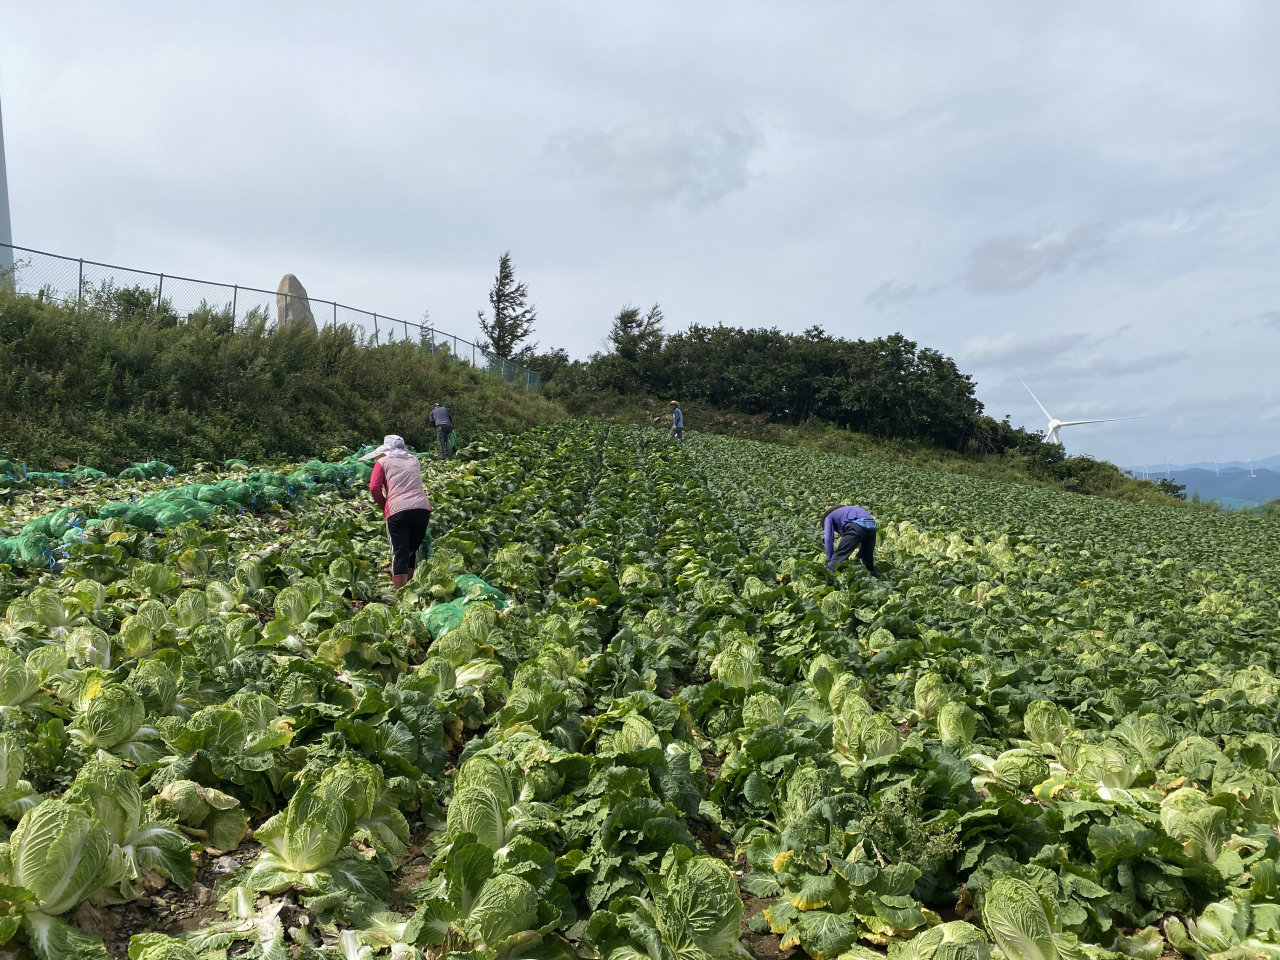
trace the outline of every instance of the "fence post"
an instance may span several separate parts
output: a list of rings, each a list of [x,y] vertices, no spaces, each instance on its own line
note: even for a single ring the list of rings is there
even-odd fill
[[[164,276],[161,272],[160,276],[157,296],[156,313],[158,317],[160,313],[163,294],[163,284]]]
[[[237,321],[238,299],[238,284],[233,287],[233,307],[232,312],[233,330]]]
[[[336,301],[333,304],[333,319],[332,328],[336,333],[337,319],[337,306]]]
[[[77,312],[82,308],[83,300],[83,282],[84,284],[83,273],[84,261],[82,257],[79,261],[78,289],[77,298]]]
[[[375,344],[379,343],[378,315],[374,312],[373,316],[375,328]]]

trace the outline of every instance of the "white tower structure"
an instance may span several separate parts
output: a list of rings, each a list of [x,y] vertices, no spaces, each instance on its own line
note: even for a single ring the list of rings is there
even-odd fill
[[[12,244],[12,237],[7,182],[7,174],[5,162],[2,113],[0,113],[0,244]],[[0,246],[0,275],[6,276],[13,270],[13,261],[12,250],[6,246]]]

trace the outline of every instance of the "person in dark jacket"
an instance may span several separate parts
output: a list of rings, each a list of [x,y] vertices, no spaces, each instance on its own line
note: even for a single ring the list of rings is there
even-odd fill
[[[453,453],[450,441],[450,435],[453,431],[453,427],[450,413],[447,408],[438,403],[433,403],[432,409],[429,418],[432,425],[436,427],[439,452],[439,456],[442,460],[451,458]]]
[[[876,578],[881,578],[874,568],[874,552],[876,537],[876,521],[862,506],[836,506],[828,511],[823,518],[824,542],[828,569],[834,570],[837,565],[851,558],[855,552],[868,571]],[[837,546],[834,542],[836,533],[841,535]]]

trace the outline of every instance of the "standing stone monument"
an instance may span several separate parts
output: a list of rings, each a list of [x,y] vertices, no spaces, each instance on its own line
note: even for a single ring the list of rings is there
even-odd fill
[[[12,244],[9,202],[7,186],[7,175],[4,152],[3,125],[2,117],[0,117],[0,244]],[[0,284],[12,282],[13,258],[12,250],[7,246],[0,246]]]
[[[277,292],[277,321],[279,327],[295,324],[305,324],[313,330],[318,329],[312,312],[306,290],[294,274],[286,274],[280,282]]]

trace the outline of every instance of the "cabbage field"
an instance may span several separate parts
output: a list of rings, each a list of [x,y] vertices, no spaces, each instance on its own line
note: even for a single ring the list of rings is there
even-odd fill
[[[0,892],[0,948],[16,959],[127,956],[132,960],[435,960],[727,960],[735,958],[946,960],[1138,957],[1280,957],[1280,527],[1257,518],[1141,506],[705,435],[675,445],[651,430],[568,423],[467,448],[458,461],[422,460],[435,509],[432,554],[399,597],[388,592],[386,531],[364,488],[369,467],[350,456],[282,468],[236,462],[184,475],[152,460],[110,477],[87,471],[37,475],[0,460]],[[867,505],[880,521],[877,581],[856,564],[825,570],[818,521],[837,502]]]

